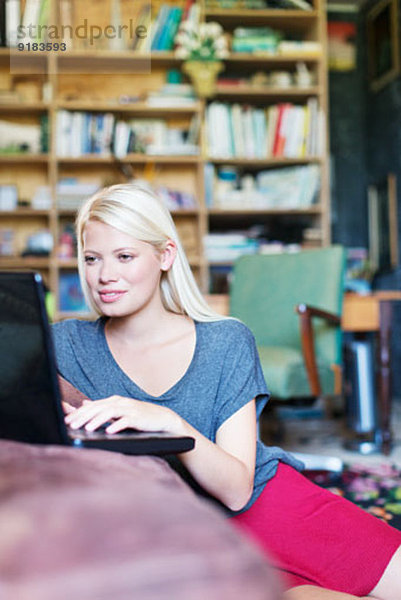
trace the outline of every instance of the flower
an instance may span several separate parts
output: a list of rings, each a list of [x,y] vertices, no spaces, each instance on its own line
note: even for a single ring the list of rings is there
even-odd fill
[[[222,29],[221,25],[215,22],[196,24],[191,21],[184,21],[180,26],[177,34],[175,38],[176,47],[175,52],[176,56],[185,60],[208,61],[216,61],[228,57],[229,54],[227,46],[227,40]]]

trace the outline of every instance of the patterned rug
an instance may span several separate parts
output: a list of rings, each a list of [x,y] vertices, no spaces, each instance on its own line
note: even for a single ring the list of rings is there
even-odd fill
[[[306,476],[317,484],[333,492],[346,498],[362,508],[401,531],[401,470],[391,465],[384,464],[376,466],[354,464],[346,465],[342,473],[334,475],[326,472],[308,472]]]

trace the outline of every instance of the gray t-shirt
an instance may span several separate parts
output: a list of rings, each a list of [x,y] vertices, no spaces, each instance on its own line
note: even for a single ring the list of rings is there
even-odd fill
[[[105,398],[115,394],[164,405],[172,409],[210,440],[215,441],[217,431],[222,424],[242,407],[256,397],[257,418],[270,397],[262,372],[253,335],[247,327],[239,321],[226,319],[215,322],[196,322],[196,344],[192,361],[182,378],[163,394],[157,397],[151,396],[138,386],[123,372],[114,359],[107,344],[104,328],[107,319],[101,318],[94,322],[89,321],[69,320],[54,324],[52,328],[59,372],[68,381],[92,400]],[[257,446],[255,479],[253,495],[244,510],[250,507],[262,491],[266,482],[275,475],[279,459],[300,470],[303,464],[279,448],[266,446],[258,439]]]

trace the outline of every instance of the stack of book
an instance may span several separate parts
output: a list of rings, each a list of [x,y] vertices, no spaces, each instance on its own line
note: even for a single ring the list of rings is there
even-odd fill
[[[75,111],[59,110],[57,114],[56,136],[57,144],[57,155],[60,157],[78,157],[90,153],[102,155],[110,155],[110,147],[112,142],[115,123],[115,118],[113,113],[94,113]]]
[[[170,211],[181,210],[189,210],[193,209],[197,206],[194,194],[180,190],[172,189],[168,187],[164,186],[159,186],[153,189],[158,197],[162,200]]]
[[[198,26],[200,19],[200,3],[195,0],[187,0],[182,8],[171,4],[161,4],[155,18],[151,23],[150,49],[153,51],[168,51],[174,49],[174,41],[180,25],[183,21],[188,21]],[[142,49],[139,43],[134,49],[138,50]]]
[[[47,27],[49,15],[50,4],[50,0],[27,0],[23,3],[19,0],[0,0],[0,46],[5,47],[16,47],[18,43],[37,42],[41,42],[47,40]]]
[[[263,199],[265,205],[272,208],[295,209],[307,208],[313,205],[317,199],[320,186],[320,169],[319,165],[311,165],[288,167],[281,169],[275,169],[262,171],[257,174],[256,178],[258,190]]]
[[[323,135],[324,129],[321,125],[323,117],[316,98],[310,98],[305,105],[296,105],[289,103],[280,103],[264,109],[236,103],[232,104],[217,102],[210,103],[206,111],[208,153],[211,158],[233,158],[262,159],[283,157],[288,158],[298,158],[320,155],[323,149]]]
[[[193,143],[188,140],[188,130],[181,128],[169,126],[166,120],[155,118],[139,118],[126,121],[117,121],[113,138],[112,149],[113,154],[118,158],[122,158],[131,153],[145,153],[149,155],[183,155],[187,156],[199,154],[199,146]]]
[[[262,52],[276,53],[279,42],[282,40],[283,36],[282,32],[273,29],[269,27],[239,27],[233,30],[232,47],[232,52],[242,52],[249,53]]]
[[[210,233],[204,236],[204,245],[206,258],[210,263],[229,262],[235,261],[236,259],[245,254],[253,254],[257,252],[259,247],[259,241],[248,237],[246,233],[236,232],[228,232],[226,233]]]
[[[248,209],[283,209],[288,210],[305,209],[311,207],[317,200],[320,187],[320,172],[319,165],[307,165],[265,170],[261,171],[254,176],[250,174],[238,178],[237,185],[229,187],[222,194],[218,185],[219,174],[212,165],[205,172],[205,188],[208,192],[207,198],[208,206],[220,208],[226,210],[235,209],[239,210]]]
[[[157,91],[149,92],[146,99],[146,103],[150,106],[159,107],[161,108],[190,107],[196,106],[198,101],[195,95],[193,86],[189,84],[165,84]]]
[[[108,156],[112,154],[118,158],[122,158],[131,153],[145,153],[154,155],[169,154],[195,155],[199,154],[199,148],[194,138],[197,136],[195,122],[199,118],[196,114],[188,129],[171,127],[165,119],[155,118],[138,118],[127,120],[116,120],[114,113],[92,113],[80,111],[59,110],[57,116],[57,156],[62,157],[78,157],[90,154],[96,154],[102,156]]]
[[[320,43],[316,41],[310,41],[282,40],[278,45],[277,52],[281,55],[286,55],[293,56],[295,55],[300,57],[305,56],[318,56],[322,54],[322,47]]]
[[[304,10],[312,10],[312,4],[306,0],[206,0],[206,8],[229,9],[233,10],[246,9],[266,9],[273,8],[284,9],[291,8],[289,9],[297,8]]]
[[[23,35],[23,38],[18,40],[24,42],[42,42],[48,40],[48,34],[47,27],[50,11],[50,0],[26,0],[23,14],[22,15],[22,28],[19,29]]]
[[[177,32],[183,16],[183,9],[172,5],[162,4],[156,17],[152,24],[151,47],[151,51],[168,51],[173,49],[175,36]]]
[[[98,183],[83,183],[73,178],[72,179],[62,180],[58,182],[56,190],[56,201],[57,205],[60,210],[77,210],[87,198],[93,195],[101,186],[100,182]]]

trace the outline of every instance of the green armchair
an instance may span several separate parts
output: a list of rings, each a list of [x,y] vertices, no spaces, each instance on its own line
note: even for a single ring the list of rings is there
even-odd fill
[[[333,394],[335,389],[335,370],[332,365],[341,365],[341,338],[340,319],[344,289],[345,252],[342,246],[334,245],[327,248],[301,251],[293,254],[286,253],[275,255],[251,255],[242,257],[235,263],[230,290],[230,314],[240,319],[251,329],[255,337],[265,378],[273,398],[283,400],[298,398],[317,397]]]

